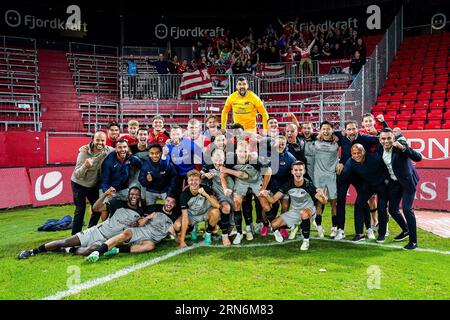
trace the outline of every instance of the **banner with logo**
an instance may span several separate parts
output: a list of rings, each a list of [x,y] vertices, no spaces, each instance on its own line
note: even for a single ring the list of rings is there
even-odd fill
[[[421,153],[423,157],[422,161],[415,164],[419,168],[450,168],[450,130],[411,130],[402,132],[407,139],[409,145],[415,150]]]
[[[0,209],[7,208],[11,208],[21,206],[26,206],[31,204],[31,196],[30,181],[25,167],[21,168],[4,168],[0,169]]]
[[[328,74],[332,75],[343,74],[348,74],[351,60],[349,59],[331,59],[329,60],[320,60],[318,61],[319,65],[319,74]]]
[[[32,168],[29,169],[31,185],[31,202],[34,207],[72,203],[73,203],[73,198],[71,186],[71,176],[75,167],[71,166],[69,167],[54,167]]]

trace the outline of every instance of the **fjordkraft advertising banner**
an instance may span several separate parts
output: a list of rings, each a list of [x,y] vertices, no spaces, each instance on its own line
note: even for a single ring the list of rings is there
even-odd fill
[[[408,131],[404,131],[403,134],[406,138],[411,148],[421,153],[423,157],[421,162],[416,163],[416,167],[421,168],[437,168],[450,169],[450,130],[412,130]]]
[[[71,178],[74,168],[72,165],[67,167],[54,167],[30,168],[31,196],[31,204],[35,207],[73,203],[73,198],[71,186]]]

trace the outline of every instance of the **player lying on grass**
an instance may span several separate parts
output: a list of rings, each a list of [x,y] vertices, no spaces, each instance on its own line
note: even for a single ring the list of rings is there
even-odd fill
[[[42,245],[34,249],[19,252],[18,259],[25,259],[34,255],[46,252],[60,252],[64,250],[63,252],[70,252],[79,255],[87,256],[99,247],[105,241],[119,234],[125,229],[137,226],[143,214],[141,203],[140,189],[136,187],[130,187],[128,194],[128,201],[122,206],[115,211],[113,215],[100,224],[92,227],[67,238],[53,241]],[[113,189],[112,187],[96,201],[101,203],[106,195],[112,195]]]
[[[280,187],[279,191],[272,197],[266,189],[260,193],[272,204],[282,199],[285,195],[289,195],[291,201],[290,210],[282,214],[271,223],[275,238],[277,242],[283,242],[283,237],[278,229],[283,226],[287,226],[293,228],[297,223],[301,222],[300,226],[302,231],[303,239],[301,250],[304,251],[309,249],[309,242],[311,219],[315,218],[316,207],[327,203],[328,199],[322,190],[315,187],[313,183],[303,177],[306,171],[304,162],[297,161],[292,164],[291,169],[292,178]]]
[[[121,233],[109,239],[102,244],[85,259],[89,262],[97,262],[101,255],[108,256],[118,254],[119,252],[142,253],[154,250],[157,244],[169,234],[176,236],[173,226],[173,221],[175,217],[173,211],[177,202],[173,196],[167,196],[164,202],[164,205],[158,204],[149,207],[147,212],[152,212],[138,221],[137,227],[128,228]],[[115,247],[124,243],[129,245]]]
[[[209,246],[212,243],[211,234],[214,230],[220,219],[219,203],[213,194],[213,190],[205,185],[201,185],[201,176],[200,172],[194,169],[187,173],[187,179],[188,185],[183,191],[180,196],[181,217],[175,222],[174,227],[177,232],[179,232],[179,244],[180,248],[186,247],[185,239],[186,233],[189,227],[195,227],[199,222],[206,221],[208,222],[208,226],[206,230],[204,243]],[[196,229],[194,228],[191,234],[191,239],[195,241],[197,237]]]

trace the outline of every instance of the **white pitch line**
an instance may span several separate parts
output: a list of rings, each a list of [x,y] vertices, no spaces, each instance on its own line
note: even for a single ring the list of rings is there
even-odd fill
[[[74,286],[68,290],[58,292],[54,295],[43,298],[42,300],[60,300],[65,297],[71,295],[76,294],[80,292],[105,283],[126,275],[133,272],[146,267],[153,265],[177,255],[181,254],[187,251],[197,248],[200,245],[195,245],[181,249],[178,249],[167,254],[163,256],[151,259],[141,263],[122,269],[112,274],[108,275]]]
[[[218,245],[206,246],[202,243],[198,243],[182,249],[178,249],[160,257],[154,258],[130,267],[125,268],[109,275],[89,281],[73,287],[71,289],[58,292],[54,295],[43,298],[42,300],[59,300],[70,295],[76,294],[80,292],[116,279],[143,268],[153,265],[190,250],[201,247],[226,248],[244,248],[263,247],[284,245],[301,241],[302,237],[298,237],[297,239],[280,242],[260,243],[228,246]],[[340,243],[347,243],[355,245],[368,245],[386,248],[403,249],[402,246],[386,244],[382,244],[374,242],[356,242],[349,240],[338,240],[315,237],[309,237],[312,239],[316,240]],[[435,253],[450,255],[450,251],[422,248],[419,247],[412,251]]]

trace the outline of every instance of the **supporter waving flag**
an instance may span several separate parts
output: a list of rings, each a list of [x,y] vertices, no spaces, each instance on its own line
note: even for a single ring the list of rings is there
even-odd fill
[[[205,69],[197,70],[193,72],[189,72],[183,73],[182,81],[180,87],[182,98],[185,99],[197,93],[206,93],[212,91],[212,82],[209,74],[206,68]]]

